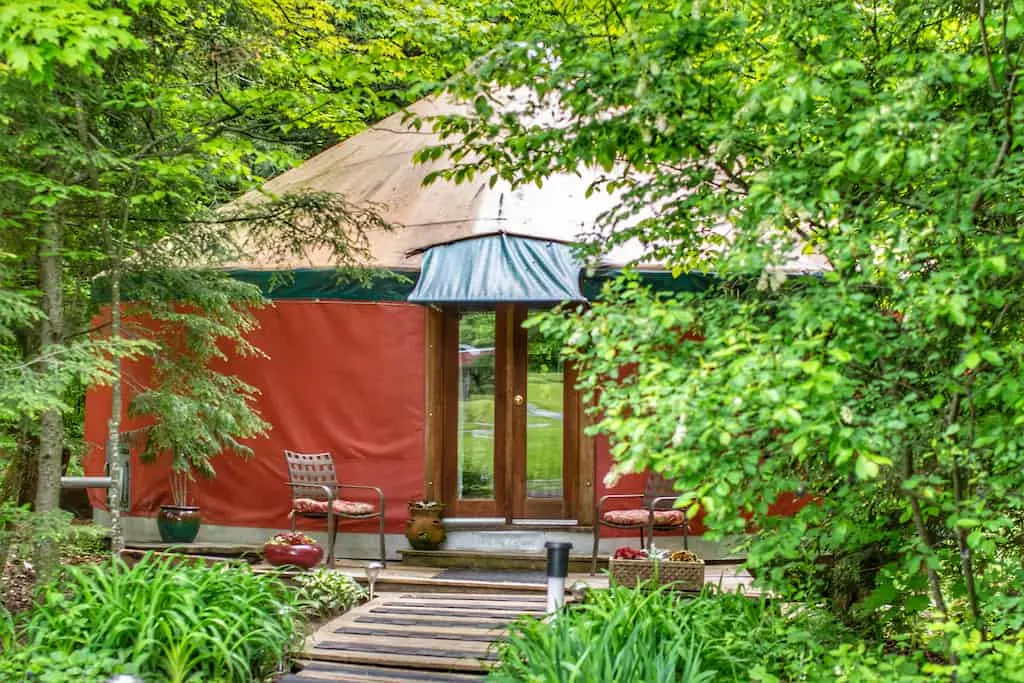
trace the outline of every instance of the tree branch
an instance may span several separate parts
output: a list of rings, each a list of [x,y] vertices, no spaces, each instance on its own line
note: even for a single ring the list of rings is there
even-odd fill
[[[979,30],[981,43],[986,60],[989,82],[992,92],[995,93],[999,91],[988,40],[986,23],[987,15],[986,0],[979,0]]]

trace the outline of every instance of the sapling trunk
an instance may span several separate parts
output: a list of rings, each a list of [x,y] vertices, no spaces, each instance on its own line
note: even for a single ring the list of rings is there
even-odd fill
[[[933,553],[934,545],[925,523],[920,503],[914,492],[907,492],[916,532],[923,547],[927,549],[929,556]],[[926,562],[925,569],[929,584],[932,602],[942,614],[944,619],[948,619],[948,609],[942,593],[940,580],[937,571]],[[914,470],[912,457],[908,452],[904,457],[904,481],[909,480],[913,475]]]
[[[111,395],[111,412],[108,424],[107,457],[112,485],[109,491],[109,509],[111,521],[111,550],[117,556],[124,548],[125,543],[121,513],[121,486],[124,470],[121,451],[120,434],[122,398],[121,361],[119,356],[114,359],[114,378]],[[108,249],[111,256],[111,322],[110,333],[112,342],[120,338],[121,332],[120,262],[114,250],[113,240],[108,231]]]
[[[979,604],[973,565],[973,553],[967,541],[967,531],[964,527],[957,525],[956,534],[961,570],[964,579],[966,595],[970,611],[976,627],[984,633],[985,627]],[[964,498],[964,487],[962,471],[960,461],[954,446],[952,457],[952,469],[953,491],[956,511],[958,518],[962,511],[962,505]],[[969,444],[974,442],[974,426],[973,393],[970,400],[972,405]],[[959,395],[955,398],[951,414],[951,419],[955,419],[960,411],[960,399]]]
[[[54,357],[63,335],[62,248],[63,229],[56,217],[52,216],[43,223],[39,262],[39,275],[44,317],[41,322],[39,372],[45,375],[55,371],[58,362]],[[59,507],[60,481],[64,435],[63,416],[58,408],[50,407],[40,414],[39,450],[37,464],[38,475],[35,499],[35,509],[38,514],[56,511]],[[37,552],[38,569],[41,576],[45,576],[55,567],[57,559],[56,545],[52,540],[44,539],[39,545]]]

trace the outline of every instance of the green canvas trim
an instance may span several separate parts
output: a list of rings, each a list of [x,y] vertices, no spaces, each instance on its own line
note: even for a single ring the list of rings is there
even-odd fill
[[[263,295],[272,300],[295,300],[314,299],[350,301],[407,302],[420,274],[415,270],[388,270],[377,276],[356,279],[342,275],[331,269],[297,269],[292,271],[273,271],[241,270],[227,271],[235,278],[259,286]],[[709,276],[698,273],[684,274],[677,277],[666,271],[639,271],[640,280],[657,291],[670,292],[695,292],[705,290],[714,279]],[[581,278],[581,290],[586,300],[598,300],[604,283],[621,275],[623,270],[611,269]]]
[[[368,271],[358,277],[339,272],[333,269],[298,269],[289,271],[231,270],[228,274],[244,282],[259,286],[264,296],[272,300],[324,299],[331,300],[384,302],[389,301],[405,302],[414,287],[419,272],[414,270],[392,270]]]
[[[700,273],[688,273],[675,276],[669,271],[636,271],[641,283],[651,287],[654,291],[674,293],[685,292],[698,292],[703,291],[709,287],[713,281],[713,277]],[[585,298],[589,301],[599,300],[602,287],[605,283],[622,275],[624,271],[620,269],[609,269],[598,272],[591,276],[585,276],[581,278],[581,289]]]
[[[257,285],[264,296],[272,300],[326,300],[380,302],[407,302],[419,276],[419,271],[406,269],[378,270],[376,275],[367,272],[358,276],[346,275],[332,269],[298,269],[290,271],[237,270],[226,271],[229,275],[244,282]],[[663,271],[639,271],[640,280],[658,291],[674,292],[702,291],[708,287],[713,277],[695,273],[673,277],[671,273]],[[619,276],[623,272],[616,268],[580,278],[582,295],[588,300],[598,300],[603,283]],[[110,301],[109,282],[101,278],[93,285],[92,300],[99,305]],[[131,301],[132,284],[130,279],[123,284],[124,300]]]

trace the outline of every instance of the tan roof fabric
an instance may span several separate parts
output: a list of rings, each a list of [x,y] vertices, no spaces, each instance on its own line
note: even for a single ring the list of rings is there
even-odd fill
[[[395,232],[376,231],[369,236],[373,265],[392,268],[418,267],[419,256],[405,257],[408,251],[434,243],[500,229],[500,214],[483,215],[486,179],[460,185],[439,181],[428,187],[423,186],[423,180],[437,165],[413,164],[413,154],[420,149],[440,143],[440,137],[426,129],[417,131],[404,124],[403,111],[330,148],[299,166],[271,180],[264,186],[266,191],[276,194],[306,190],[340,193],[352,204],[374,205],[387,222],[401,226]],[[330,255],[313,253],[305,259],[286,263],[268,262],[255,255],[250,260],[231,264],[231,268],[261,269],[313,268],[332,266]],[[415,114],[425,116],[456,112],[455,105],[442,106],[434,98],[415,103],[410,109]],[[260,195],[254,191],[238,201],[258,201]]]
[[[444,167],[444,160],[431,164],[413,164],[413,156],[418,150],[441,143],[439,136],[431,131],[428,122],[419,132],[403,122],[406,114],[401,112],[332,147],[295,168],[267,182],[264,190],[279,195],[299,191],[339,192],[350,204],[372,205],[387,222],[400,226],[394,231],[374,231],[369,237],[372,265],[387,268],[419,268],[421,248],[481,234],[503,232],[575,243],[592,230],[598,216],[617,205],[617,198],[601,191],[586,198],[586,189],[603,173],[583,168],[576,174],[558,174],[547,179],[541,188],[532,185],[515,188],[501,181],[491,187],[487,174],[459,184],[439,179],[427,187],[422,182],[431,171]],[[226,267],[233,269],[275,270],[332,267],[331,254],[313,252],[302,258],[283,262],[256,254]],[[441,98],[427,98],[410,106],[411,113],[423,117],[466,112],[466,108]],[[644,254],[639,244],[627,244],[604,256],[603,264],[613,266],[635,262]],[[823,258],[795,254],[788,271],[819,271],[827,268]],[[260,194],[252,191],[235,202],[259,201]],[[515,95],[508,95],[509,107],[515,107]]]

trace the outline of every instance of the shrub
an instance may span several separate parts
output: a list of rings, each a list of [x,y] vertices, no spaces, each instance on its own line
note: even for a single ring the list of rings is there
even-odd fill
[[[44,602],[31,613],[22,631],[28,656],[15,653],[28,663],[43,655],[54,661],[78,651],[106,653],[147,679],[175,683],[193,680],[226,681],[250,681],[263,677],[273,669],[298,637],[293,593],[273,575],[255,575],[247,565],[206,565],[176,563],[149,555],[132,568],[118,559],[108,564],[68,568],[64,581],[47,586],[43,594]],[[20,678],[9,676],[6,680],[24,680],[26,668]]]
[[[355,580],[343,574],[320,567],[308,573],[304,573],[295,577],[295,582],[299,585],[298,596],[298,603],[310,616],[323,617],[347,611],[367,597],[366,592]]]
[[[617,587],[592,593],[585,604],[567,610],[550,623],[525,618],[513,625],[508,642],[500,648],[500,665],[490,680],[577,683],[604,681],[660,681],[779,680],[802,680],[802,673],[821,657],[838,628],[827,615],[804,613],[786,617],[779,606],[762,598],[749,598],[739,594],[717,594],[709,588],[696,599],[666,590],[648,591]]]
[[[116,674],[133,673],[133,669],[114,653],[104,651],[78,650],[70,652],[59,650],[48,650],[41,648],[24,648],[0,658],[0,681],[28,681],[42,683],[104,683]]]
[[[556,683],[595,683],[609,681],[713,681],[839,683],[921,683],[941,679],[985,683],[996,680],[1024,682],[1024,635],[1011,633],[984,641],[978,632],[965,633],[937,623],[931,633],[922,633],[922,641],[948,639],[959,660],[956,667],[944,664],[936,651],[894,642],[879,643],[862,639],[854,630],[844,627],[827,609],[798,606],[707,589],[695,599],[664,590],[648,591],[617,587],[589,594],[587,603],[566,610],[550,623],[527,618],[514,623],[508,641],[500,648],[500,667],[491,674],[490,680]]]

